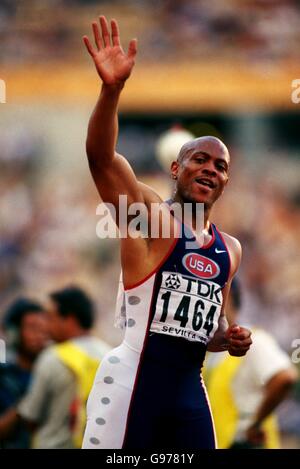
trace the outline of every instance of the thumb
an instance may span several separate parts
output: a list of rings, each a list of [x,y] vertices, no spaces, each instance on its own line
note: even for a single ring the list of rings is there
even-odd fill
[[[134,59],[135,56],[137,52],[137,39],[132,39],[129,44],[128,51],[128,55],[127,53],[128,58]]]
[[[226,337],[229,337],[234,334],[239,333],[241,328],[237,324],[233,324],[227,329],[226,333]]]

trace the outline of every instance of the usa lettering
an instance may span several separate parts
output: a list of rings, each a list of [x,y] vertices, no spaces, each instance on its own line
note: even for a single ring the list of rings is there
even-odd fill
[[[190,253],[185,255],[182,259],[183,266],[190,272],[197,277],[203,278],[209,280],[207,279],[212,279],[218,276],[220,272],[220,267],[215,261],[197,253]]]
[[[194,259],[191,258],[189,262],[190,267],[191,267],[201,272],[207,273],[212,275],[213,273],[212,265],[210,264],[205,265],[203,261]]]

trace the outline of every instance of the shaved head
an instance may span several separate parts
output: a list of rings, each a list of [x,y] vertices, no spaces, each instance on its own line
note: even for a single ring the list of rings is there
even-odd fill
[[[219,139],[213,136],[204,136],[192,140],[184,144],[180,151],[176,161],[172,162],[171,169],[172,177],[176,180],[175,197],[182,202],[195,202],[204,203],[206,207],[210,209],[215,202],[222,194],[229,178],[228,173],[230,161],[229,151],[224,143]]]
[[[216,151],[220,151],[220,153],[227,155],[229,162],[230,158],[229,152],[226,146],[219,138],[212,136],[204,136],[192,140],[184,144],[181,149],[177,158],[178,163],[182,163],[186,156],[188,156],[192,151],[197,150],[207,152],[213,147]]]

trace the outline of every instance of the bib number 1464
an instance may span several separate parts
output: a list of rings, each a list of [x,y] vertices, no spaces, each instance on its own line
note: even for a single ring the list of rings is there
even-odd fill
[[[183,295],[177,307],[172,320],[179,321],[180,327],[185,328],[189,320],[189,313],[190,307],[192,310],[192,327],[194,331],[198,331],[202,328],[206,331],[206,335],[208,338],[214,326],[214,316],[218,306],[211,305],[207,314],[204,322],[205,308],[205,303],[202,299],[197,299],[193,305],[191,305],[191,296]],[[161,295],[161,299],[163,300],[162,313],[160,320],[160,322],[166,322],[166,320],[170,311],[169,304],[172,293],[171,291],[167,291]]]

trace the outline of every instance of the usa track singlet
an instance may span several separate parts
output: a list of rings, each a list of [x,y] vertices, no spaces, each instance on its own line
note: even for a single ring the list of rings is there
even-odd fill
[[[191,449],[212,448],[216,446],[212,419],[205,389],[200,372],[208,343],[216,331],[222,305],[222,290],[228,279],[230,268],[230,258],[225,242],[216,227],[211,223],[210,232],[212,238],[208,245],[200,247],[194,238],[193,248],[187,247],[192,235],[186,226],[181,224],[181,236],[175,239],[168,253],[157,269],[145,279],[129,289],[123,291],[123,303],[122,310],[126,326],[125,336],[121,345],[111,351],[102,359],[87,404],[87,425],[82,448],[105,449]]]

